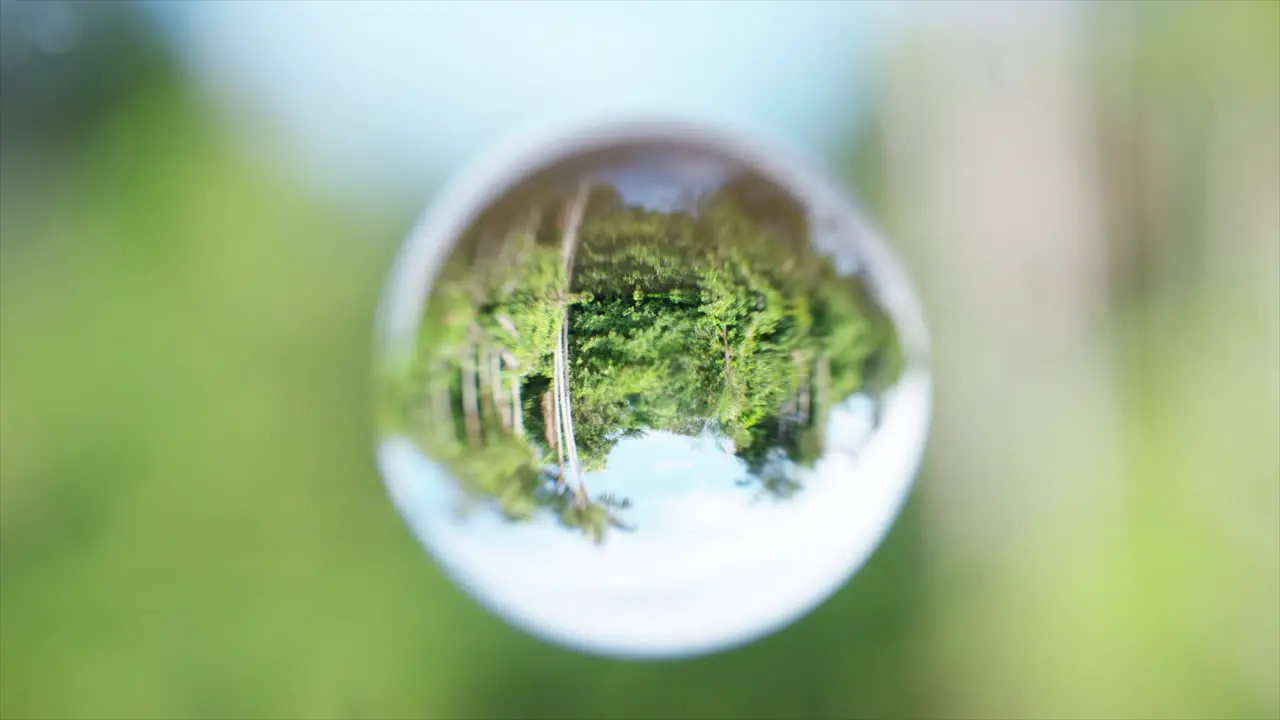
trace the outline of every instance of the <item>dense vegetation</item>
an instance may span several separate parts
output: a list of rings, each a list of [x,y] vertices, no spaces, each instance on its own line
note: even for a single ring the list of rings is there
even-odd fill
[[[555,511],[563,522],[601,541],[606,526],[625,527],[610,510],[628,501],[589,497],[582,474],[603,469],[610,451],[621,439],[659,430],[692,436],[713,432],[744,464],[744,481],[780,498],[799,490],[793,468],[811,466],[820,455],[830,405],[856,391],[877,393],[895,379],[901,364],[893,328],[856,280],[838,276],[829,260],[813,251],[800,207],[763,181],[747,176],[672,212],[625,205],[615,189],[607,185],[563,189],[535,184],[512,195],[478,219],[439,275],[426,308],[408,419],[420,441],[477,495],[495,500],[508,519],[528,519],[542,506]]]

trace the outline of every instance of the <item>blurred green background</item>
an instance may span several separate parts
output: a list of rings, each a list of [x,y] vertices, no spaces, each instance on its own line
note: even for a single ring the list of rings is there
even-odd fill
[[[372,317],[384,274],[431,186],[409,201],[335,203],[242,135],[131,4],[75,3],[82,28],[71,50],[21,45],[13,2],[5,2],[0,168],[0,717],[9,718],[130,717],[1280,717],[1280,2],[1088,3],[1075,6],[927,3],[883,41],[864,114],[829,153],[916,275],[934,330],[938,393],[933,437],[916,493],[879,552],[830,602],[785,632],[729,654],[681,662],[636,664],[578,656],[523,635],[478,608],[427,559],[398,518],[373,468],[368,379]]]

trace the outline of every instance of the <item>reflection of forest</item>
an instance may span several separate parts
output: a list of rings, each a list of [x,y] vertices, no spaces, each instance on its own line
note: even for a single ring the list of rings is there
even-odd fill
[[[901,364],[893,328],[856,281],[836,276],[831,264],[812,249],[802,208],[764,182],[747,176],[691,204],[687,211],[664,213],[624,205],[611,185],[569,188],[533,184],[510,195],[478,220],[448,261],[434,286],[424,319],[413,415],[422,443],[472,490],[495,500],[509,519],[528,519],[541,507],[556,512],[562,523],[601,541],[608,527],[625,527],[614,513],[630,501],[589,496],[582,474],[603,469],[610,450],[622,439],[657,429],[691,436],[714,432],[745,465],[746,481],[780,498],[800,490],[793,468],[811,466],[820,455],[830,405],[857,391],[877,393],[896,379]]]

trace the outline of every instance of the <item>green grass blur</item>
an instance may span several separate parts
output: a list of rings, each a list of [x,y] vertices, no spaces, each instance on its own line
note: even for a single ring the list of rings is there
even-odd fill
[[[6,119],[0,253],[0,712],[3,718],[420,717],[950,717],[960,715],[1060,717],[1276,717],[1280,710],[1280,520],[1280,339],[1280,278],[1275,200],[1264,198],[1278,168],[1279,4],[1235,3],[1250,9],[1218,14],[1207,5],[1171,12],[1124,35],[1132,53],[1116,58],[1098,49],[1098,100],[1123,122],[1147,112],[1168,117],[1161,130],[1138,124],[1116,132],[1167,161],[1155,175],[1182,188],[1175,202],[1113,203],[1125,256],[1109,274],[1116,290],[1106,324],[1116,341],[1126,521],[1103,525],[1070,567],[1053,567],[1016,536],[990,546],[1003,575],[950,565],[928,520],[950,512],[929,489],[950,482],[958,459],[936,450],[903,517],[862,572],[822,608],[779,635],[725,655],[677,663],[635,664],[579,656],[525,636],[477,607],[428,560],[395,514],[373,466],[369,374],[373,314],[381,281],[417,207],[388,215],[345,210],[311,195],[243,148],[176,70],[153,71],[51,141]],[[1254,145],[1230,197],[1263,197],[1242,210],[1218,207],[1199,181],[1218,148],[1195,119],[1212,117]],[[872,136],[851,144],[849,174],[864,188],[886,174]],[[1107,89],[1118,72],[1159,96],[1136,99]],[[1260,242],[1214,244],[1201,205],[1225,231]],[[1026,482],[1072,482],[1071,466]],[[867,193],[875,211],[884,192],[878,184]],[[1065,546],[1079,538],[1040,539]]]

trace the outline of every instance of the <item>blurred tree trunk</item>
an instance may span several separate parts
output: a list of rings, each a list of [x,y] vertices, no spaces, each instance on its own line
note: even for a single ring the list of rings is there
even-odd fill
[[[950,716],[1274,716],[1280,712],[1280,536],[1280,462],[1274,446],[1280,431],[1280,95],[1280,5],[1273,3],[1112,3],[948,6],[908,39],[887,85],[879,117],[893,224],[920,279],[933,330],[938,398],[924,498],[933,553],[931,677],[941,678],[934,701]]]
[[[1125,649],[1113,637],[1096,633],[1090,607],[1065,600],[1080,593],[1076,571],[1094,561],[1125,509],[1117,456],[1118,416],[1109,342],[1096,323],[1105,312],[1104,251],[1093,167],[1079,7],[1047,3],[1017,5],[936,7],[936,24],[921,26],[886,89],[883,117],[891,212],[919,278],[934,335],[938,398],[932,445],[940,480],[923,488],[933,549],[932,597],[948,609],[934,618],[938,640],[932,676],[945,679],[937,697],[948,715],[1000,717],[1044,715],[1044,707],[1076,718],[1117,712],[1106,700],[1122,695],[1124,677],[1080,657],[1122,658]]]

